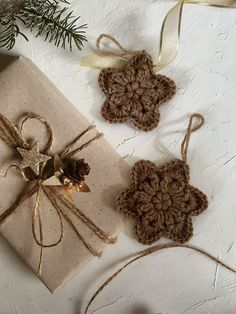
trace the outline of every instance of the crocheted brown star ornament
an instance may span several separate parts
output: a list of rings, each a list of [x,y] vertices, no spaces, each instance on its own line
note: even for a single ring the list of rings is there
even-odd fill
[[[145,131],[149,131],[153,129],[158,125],[160,118],[159,106],[164,102],[172,98],[176,91],[176,86],[174,81],[162,75],[156,75],[153,70],[153,63],[151,58],[144,50],[142,52],[134,56],[128,61],[126,65],[120,68],[106,68],[101,71],[98,80],[100,87],[106,96],[106,100],[102,107],[101,112],[103,118],[111,123],[121,123],[129,120],[136,128]]]
[[[118,197],[117,202],[118,210],[128,216],[136,218],[136,224],[135,228],[138,241],[144,244],[152,244],[164,236],[177,242],[183,243],[189,240],[193,236],[192,216],[200,215],[208,206],[208,201],[206,195],[196,188],[189,184],[190,177],[189,174],[189,167],[187,163],[187,151],[190,137],[190,133],[200,128],[204,121],[202,116],[198,114],[191,115],[188,129],[182,144],[182,160],[174,160],[160,167],[149,161],[143,160],[136,162],[132,170],[131,179],[131,187],[123,191]],[[201,123],[192,130],[192,122],[194,117],[201,118]]]

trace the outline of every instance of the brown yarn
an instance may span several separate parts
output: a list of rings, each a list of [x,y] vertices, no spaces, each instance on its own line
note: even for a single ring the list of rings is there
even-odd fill
[[[97,39],[96,44],[96,53],[103,56],[115,56],[122,57],[136,55],[140,53],[140,51],[136,50],[128,50],[123,47],[119,42],[118,40],[117,40],[112,36],[111,35],[102,33]],[[119,51],[115,51],[107,50],[101,48],[101,42],[104,38],[108,39],[116,45],[119,49]]]
[[[162,166],[158,167],[153,163],[146,160],[137,161],[132,169],[131,178],[131,187],[121,192],[117,199],[117,204],[118,210],[128,216],[134,217],[136,221],[135,229],[138,241],[144,244],[150,244],[156,242],[162,235],[176,242],[184,243],[189,240],[193,235],[192,216],[200,215],[208,206],[208,201],[206,196],[199,190],[189,184],[190,177],[189,172],[189,167],[186,162],[187,158],[187,152],[191,133],[200,128],[204,122],[204,118],[199,114],[193,114],[190,118],[188,129],[184,138],[181,151],[183,160],[174,160]],[[192,125],[194,118],[200,119],[200,123],[193,129]]]
[[[106,68],[101,71],[98,80],[99,85],[106,96],[106,100],[103,105],[101,111],[103,118],[111,123],[121,123],[127,121],[129,121],[137,128],[144,131],[149,131],[153,129],[158,125],[160,118],[159,106],[164,102],[172,98],[176,91],[176,86],[174,81],[160,74],[156,75],[153,70],[153,62],[150,56],[144,51],[137,53],[121,68]],[[122,50],[119,54],[121,56],[129,54],[133,54],[133,52],[125,50],[119,43],[117,43]]]
[[[134,256],[131,260],[127,262],[108,278],[97,290],[90,299],[87,306],[86,307],[84,314],[87,314],[90,306],[98,295],[100,294],[103,289],[107,286],[125,269],[136,261],[156,252],[166,249],[177,248],[183,248],[192,250],[206,257],[216,263],[220,265],[224,268],[234,273],[236,273],[236,269],[226,264],[206,251],[192,245],[184,244],[172,243],[169,243],[165,244],[157,245],[135,254]]]
[[[29,112],[25,115],[24,116],[20,126],[20,131],[23,136],[23,129],[27,121],[32,120],[40,121],[46,127],[48,136],[48,140],[46,144],[45,149],[42,151],[46,154],[52,153],[51,152],[53,144],[53,134],[52,129],[50,125],[47,120],[40,116],[32,112]]]
[[[201,114],[195,113],[190,118],[188,127],[183,141],[181,145],[181,150],[182,160],[186,162],[187,162],[187,153],[190,139],[191,133],[195,132],[196,131],[201,128],[201,127],[204,123],[204,118]],[[193,122],[194,118],[196,118],[200,120],[200,122],[198,125],[193,128],[192,127]]]

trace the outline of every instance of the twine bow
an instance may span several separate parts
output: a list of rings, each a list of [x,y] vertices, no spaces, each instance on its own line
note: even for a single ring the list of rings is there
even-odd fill
[[[22,169],[21,165],[13,165],[9,166],[6,172],[0,176],[6,177],[10,169],[14,168],[18,169],[25,183],[23,190],[11,206],[0,215],[0,226],[11,216],[15,213],[15,212],[22,204],[35,195],[34,205],[32,211],[32,231],[34,240],[40,248],[40,253],[38,269],[38,275],[42,274],[43,249],[57,246],[62,241],[64,233],[64,225],[63,218],[65,219],[91,254],[95,256],[101,256],[102,252],[97,251],[92,246],[76,227],[70,216],[71,215],[80,220],[91,230],[105,243],[115,243],[117,239],[112,237],[100,228],[76,206],[67,193],[68,187],[65,186],[64,193],[57,187],[63,185],[57,177],[57,181],[53,180],[49,181],[54,177],[55,171],[53,164],[49,162],[44,162],[40,167],[39,175],[35,175],[29,168]],[[9,121],[4,115],[0,114],[0,138],[8,145],[17,151],[20,149],[29,150],[30,145],[25,138],[23,132],[23,128],[26,122],[33,119],[37,120],[44,124],[47,130],[48,138],[46,145],[43,151],[51,160],[55,159],[63,161],[73,156],[86,148],[100,138],[103,134],[99,134],[85,143],[77,147],[77,144],[84,135],[95,127],[90,126],[86,129],[70,143],[67,145],[59,155],[51,156],[51,150],[53,143],[53,133],[50,124],[43,118],[33,113],[28,113],[24,115],[21,125],[19,128]],[[52,205],[60,221],[60,230],[58,239],[50,243],[45,243],[45,235],[43,229],[43,222],[40,207],[41,195],[45,195]],[[85,191],[81,188],[82,182],[78,187],[77,191]],[[37,235],[36,228],[38,223],[39,236]]]

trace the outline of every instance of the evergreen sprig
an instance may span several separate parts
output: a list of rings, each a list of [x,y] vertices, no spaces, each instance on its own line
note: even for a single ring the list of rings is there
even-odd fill
[[[36,37],[40,36],[44,36],[44,39],[54,43],[57,47],[59,46],[65,49],[68,44],[71,51],[74,43],[78,49],[81,49],[86,38],[85,33],[86,24],[77,26],[77,21],[81,18],[79,17],[75,18],[72,11],[68,12],[68,7],[61,7],[60,3],[68,4],[67,0],[26,0],[16,7],[12,5],[4,12],[0,13],[0,46],[9,49],[13,48],[17,36],[21,35],[28,40],[26,36],[21,32],[17,22],[22,21],[25,27],[31,30],[36,30]]]

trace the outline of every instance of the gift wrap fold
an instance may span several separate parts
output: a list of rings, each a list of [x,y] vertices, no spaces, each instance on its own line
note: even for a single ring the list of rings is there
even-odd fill
[[[8,57],[0,56],[0,112],[11,122],[18,123],[21,116],[27,112],[31,112],[46,119],[54,132],[54,141],[52,151],[54,155],[63,149],[89,126],[88,122],[78,111],[57,89],[31,61],[22,57]],[[86,178],[86,183],[90,188],[90,193],[73,192],[73,203],[99,227],[111,236],[117,235],[122,225],[122,219],[115,207],[116,197],[119,193],[129,182],[129,166],[104,139],[100,138],[73,157],[77,159],[84,158],[91,168],[90,173]],[[52,293],[64,285],[71,279],[94,257],[85,246],[71,226],[64,220],[64,229],[62,241],[56,246],[44,249],[42,271],[39,277]],[[40,248],[35,241],[32,232],[32,208],[35,201],[35,194],[18,208],[1,226],[0,232],[18,254],[33,270],[37,275],[40,252]],[[24,182],[16,169],[11,169],[6,178],[0,178],[0,215],[14,202],[24,186]],[[44,232],[44,238],[46,242],[55,242],[60,232],[60,222],[51,203],[45,196],[41,195],[40,205]],[[46,143],[47,132],[44,125],[38,121],[33,120],[28,122],[24,129],[27,140],[40,141],[40,150]],[[0,170],[2,174],[9,166],[20,162],[20,156],[0,139]],[[103,249],[105,245],[103,241],[79,219],[75,219],[74,224],[79,231],[92,247],[99,251]],[[82,144],[97,135],[95,128],[89,132],[81,139]]]

